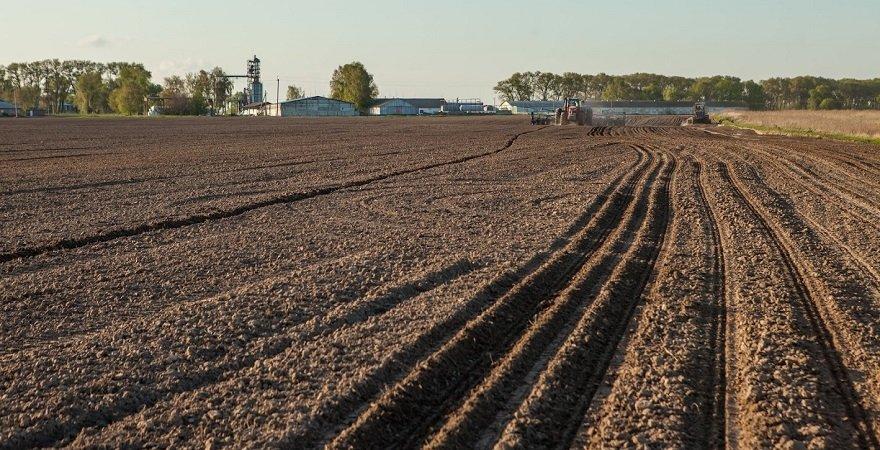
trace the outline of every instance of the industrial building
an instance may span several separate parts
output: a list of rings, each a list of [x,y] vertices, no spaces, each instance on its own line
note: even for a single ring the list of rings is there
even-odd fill
[[[12,104],[6,101],[0,100],[0,116],[16,116],[16,112],[17,108]]]
[[[600,115],[689,115],[693,113],[694,102],[688,101],[600,101],[586,100],[583,105],[593,108],[594,114]],[[508,111],[513,114],[522,114],[554,112],[557,108],[562,106],[563,101],[505,101],[497,108],[502,111]],[[748,105],[741,102],[706,102],[707,113],[713,114],[728,110],[748,110]]]
[[[368,108],[368,114],[373,115],[430,115],[439,113],[441,109],[446,103],[445,99],[439,98],[394,98],[390,99],[385,98],[373,100]]]
[[[338,116],[356,116],[360,114],[354,104],[347,102],[320,96],[314,96],[312,97],[303,98],[277,103],[263,103],[250,106],[242,110],[242,115],[257,115],[291,117],[315,117]]]

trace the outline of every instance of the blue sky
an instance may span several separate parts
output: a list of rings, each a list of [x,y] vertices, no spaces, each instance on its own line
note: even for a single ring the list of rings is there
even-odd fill
[[[835,77],[880,78],[880,0],[797,1],[739,0],[724,2],[664,0],[550,1],[495,0],[475,1],[380,0],[372,1],[192,0],[188,1],[82,0],[7,0],[2,8],[3,28],[21,37],[0,44],[0,63],[48,58],[139,61],[153,72],[156,83],[166,76],[220,65],[229,73],[244,71],[245,61],[255,53],[261,58],[268,91],[274,94],[274,80],[302,86],[308,94],[326,94],[330,74],[337,65],[359,59],[374,75],[382,96],[477,97],[491,103],[494,83],[513,72],[531,70],[621,74],[640,71],[689,76],[728,74],[750,79],[807,74]]]

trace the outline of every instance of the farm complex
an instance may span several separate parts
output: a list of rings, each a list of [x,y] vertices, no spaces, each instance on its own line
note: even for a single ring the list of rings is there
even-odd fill
[[[75,447],[511,448],[576,447],[879,447],[880,419],[880,153],[870,144],[774,136],[707,125],[679,126],[682,117],[626,116],[627,126],[533,126],[521,115],[491,117],[267,119],[218,118],[9,120],[1,122],[0,295],[0,448]],[[375,111],[441,108],[439,102],[377,102]]]

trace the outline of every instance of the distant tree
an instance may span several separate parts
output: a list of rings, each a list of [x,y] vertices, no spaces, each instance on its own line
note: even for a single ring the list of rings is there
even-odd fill
[[[559,90],[561,98],[571,98],[577,95],[580,90],[582,82],[582,78],[581,75],[573,72],[566,72],[561,75],[559,82]]]
[[[837,109],[832,106],[837,106],[838,104],[834,98],[832,88],[827,85],[823,84],[818,86],[817,86],[809,91],[808,96],[807,105],[809,109]]]
[[[200,70],[199,72],[187,74],[185,82],[189,96],[189,101],[188,114],[197,115],[203,115],[207,113],[209,108],[209,100],[214,90],[213,80],[210,74],[204,70]]]
[[[292,100],[304,97],[304,91],[298,86],[291,85],[287,87],[286,100]]]
[[[648,100],[663,100],[663,88],[659,85],[655,83],[650,83],[642,89],[642,95],[643,99]]]
[[[24,108],[37,107],[41,96],[40,77],[39,72],[32,63],[10,63],[6,68],[6,75],[12,87],[13,102],[17,99],[18,105]]]
[[[516,72],[507,79],[500,82],[495,86],[494,90],[499,93],[503,100],[508,101],[523,101],[532,100],[536,91],[537,77],[536,73],[528,72]]]
[[[833,98],[827,98],[823,99],[819,105],[819,109],[825,110],[840,109],[841,105],[839,101]]]
[[[170,115],[183,115],[190,114],[190,100],[187,91],[186,81],[179,76],[175,75],[170,77],[165,78],[161,95],[164,99],[163,104],[163,113]]]
[[[190,114],[195,115],[204,115],[208,113],[209,108],[209,104],[208,100],[202,92],[198,92],[190,98]]]
[[[707,77],[696,79],[689,89],[688,99],[693,101],[702,100],[712,100],[713,84],[711,79]]]
[[[608,84],[602,94],[602,100],[629,100],[635,97],[633,88],[626,83],[622,78],[615,78],[612,82]]]
[[[216,67],[209,73],[209,79],[211,83],[212,90],[211,95],[211,102],[215,108],[219,108],[226,103],[227,100],[232,93],[234,86],[232,81],[220,67]]]
[[[200,70],[199,72],[186,74],[186,86],[189,95],[193,97],[200,94],[204,99],[210,96],[213,89],[212,86],[212,81],[208,72],[204,70]]]
[[[743,98],[743,87],[740,79],[736,77],[726,76],[716,76],[711,78],[711,93],[707,99],[718,101],[741,101]]]
[[[755,110],[760,110],[765,108],[766,101],[763,86],[755,81],[750,80],[743,83],[744,94],[743,95],[743,100],[748,104],[750,109]]]
[[[589,83],[589,90],[591,95],[588,97],[595,98],[602,98],[603,94],[608,86],[612,81],[615,78],[604,73],[598,73],[590,78]]]
[[[231,104],[231,110],[227,111],[227,114],[238,114],[240,105],[246,102],[246,97],[244,92],[239,91],[234,93],[229,97],[227,101]]]
[[[76,93],[75,98],[76,105],[81,113],[87,114],[103,112],[107,101],[107,92],[100,72],[94,71],[82,73],[77,79],[75,86]]]
[[[13,85],[11,80],[6,70],[5,66],[0,65],[0,99],[11,101],[12,97],[12,93]]]
[[[509,79],[505,79],[498,82],[493,89],[499,96],[503,102],[510,102],[516,100],[516,90],[512,84]]]
[[[352,103],[359,109],[364,109],[371,99],[376,98],[379,92],[372,75],[368,73],[363,64],[359,62],[353,62],[338,67],[334,72],[330,81],[331,97],[338,100],[346,101]]]
[[[565,97],[564,80],[563,76],[559,75],[553,74],[554,81],[551,85],[551,92],[555,100],[559,100]]]
[[[115,80],[116,86],[110,94],[110,105],[117,112],[128,115],[138,114],[142,111],[145,96],[149,94],[151,86],[150,80],[151,74],[140,64],[132,64],[122,63],[117,66],[116,70],[118,74]]]
[[[554,90],[555,84],[558,80],[554,74],[547,72],[535,72],[532,79],[533,83],[533,90],[540,100],[547,101],[549,97]]]
[[[680,101],[682,98],[682,93],[674,84],[669,84],[663,88],[662,96],[664,101]]]

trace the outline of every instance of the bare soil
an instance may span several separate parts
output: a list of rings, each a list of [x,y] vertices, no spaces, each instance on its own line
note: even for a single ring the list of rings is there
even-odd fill
[[[627,127],[533,127],[519,117],[437,118],[78,120],[0,120],[0,311],[0,447],[367,448],[705,447],[880,448],[880,153],[875,145],[772,136],[709,126],[678,127],[680,117],[633,118]]]

